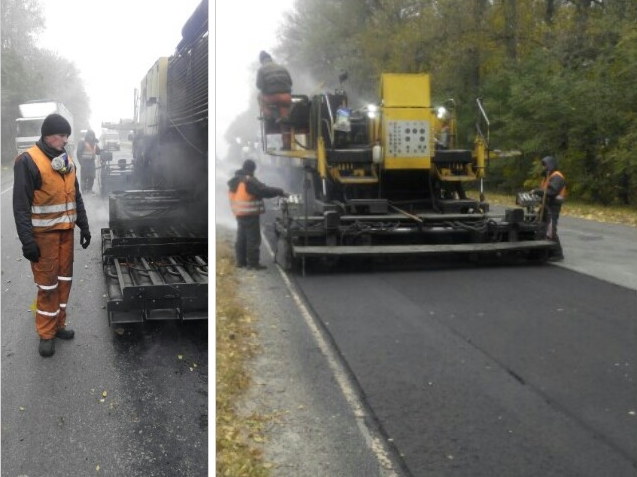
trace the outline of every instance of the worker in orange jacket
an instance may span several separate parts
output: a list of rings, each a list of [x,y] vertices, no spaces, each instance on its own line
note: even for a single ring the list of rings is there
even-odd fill
[[[72,282],[74,251],[74,226],[80,227],[80,244],[86,250],[91,240],[88,219],[77,180],[75,164],[65,150],[71,131],[71,126],[65,118],[57,113],[46,117],[41,127],[41,138],[30,148],[15,159],[13,201],[14,218],[24,257],[30,261],[37,292],[35,316],[36,331],[40,337],[39,352],[42,357],[50,357],[55,353],[54,338],[67,340],[74,337],[74,331],[66,327],[66,310]]]
[[[275,121],[280,124],[282,136],[283,150],[290,150],[292,137],[289,125],[283,124],[289,117],[292,100],[291,93],[293,82],[287,69],[283,66],[274,62],[270,54],[262,50],[259,56],[260,66],[257,72],[257,78],[256,85],[259,90],[258,99],[262,117],[266,120]]]
[[[567,194],[565,177],[558,169],[557,160],[552,156],[547,156],[541,159],[543,170],[543,179],[539,188],[532,191],[533,193],[542,198],[543,207],[542,214],[542,221],[546,226],[546,238],[555,242],[555,248],[550,251],[549,258],[550,261],[562,261],[564,257],[562,248],[558,234],[558,222],[562,205],[565,200]]]
[[[86,194],[92,194],[96,170],[96,155],[100,155],[101,151],[97,143],[99,142],[96,137],[94,131],[88,129],[82,141],[80,141],[77,148],[76,157],[80,164],[81,168],[81,181],[82,185],[81,190]]]
[[[267,268],[259,263],[261,238],[260,229],[260,215],[265,212],[263,198],[271,198],[279,196],[284,197],[289,195],[280,188],[267,186],[258,180],[254,175],[256,168],[256,163],[250,159],[246,159],[243,164],[242,169],[237,170],[233,178],[228,181],[230,205],[233,213],[236,217],[238,230],[235,245],[236,266],[240,268],[248,267],[248,269],[259,270]]]

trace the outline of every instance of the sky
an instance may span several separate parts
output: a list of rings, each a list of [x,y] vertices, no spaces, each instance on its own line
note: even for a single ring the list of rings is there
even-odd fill
[[[92,112],[91,127],[100,132],[102,121],[118,121],[125,118],[133,118],[134,100],[134,89],[138,89],[142,79],[158,58],[172,55],[181,38],[181,28],[202,0],[110,0],[106,1],[88,0],[40,0],[47,29],[41,34],[38,42],[39,46],[56,52],[61,56],[75,63],[79,70],[89,98]]]
[[[162,56],[170,56],[181,39],[181,28],[199,4],[201,0],[101,0],[41,0],[42,6],[47,25],[38,42],[40,46],[56,52],[61,56],[75,63],[80,71],[90,102],[92,112],[91,127],[99,132],[102,121],[117,121],[124,118],[132,118],[134,91],[157,59]],[[277,34],[284,12],[292,9],[295,0],[209,0],[211,26],[210,87],[211,114],[216,115],[210,123],[215,132],[213,140],[217,154],[225,155],[227,148],[223,135],[234,118],[248,108],[250,95],[256,95],[254,65],[261,50],[271,51],[277,43]]]
[[[256,66],[260,50],[270,51],[278,44],[277,35],[285,11],[291,11],[295,0],[243,0],[217,0],[215,7],[216,38],[215,109],[216,122],[215,133],[217,155],[222,159],[227,150],[227,145],[223,137],[229,125],[235,117],[247,110],[251,95],[256,95]]]

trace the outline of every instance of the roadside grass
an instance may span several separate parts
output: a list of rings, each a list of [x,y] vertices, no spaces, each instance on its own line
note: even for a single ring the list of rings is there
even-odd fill
[[[250,311],[243,306],[238,295],[238,283],[236,279],[232,249],[228,241],[218,240],[216,244],[216,466],[217,476],[238,477],[269,477],[271,464],[264,462],[261,446],[265,439],[263,431],[269,417],[256,414],[244,415],[240,412],[240,403],[251,382],[247,364],[258,350],[256,332]]]
[[[563,206],[561,215],[575,217],[599,222],[621,224],[637,227],[637,209],[628,207],[612,206],[607,207],[575,201],[567,200]],[[495,193],[489,193],[487,196],[487,201],[495,205],[515,206],[515,196]]]

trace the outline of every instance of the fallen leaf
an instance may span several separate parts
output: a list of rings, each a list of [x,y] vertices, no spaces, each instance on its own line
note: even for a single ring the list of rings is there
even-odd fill
[[[102,394],[102,395],[104,398],[107,397],[107,391],[103,391]]]
[[[19,408],[20,411],[25,411],[25,408],[21,406]]]
[[[179,354],[177,356],[179,360],[182,360],[183,359],[183,355]]]

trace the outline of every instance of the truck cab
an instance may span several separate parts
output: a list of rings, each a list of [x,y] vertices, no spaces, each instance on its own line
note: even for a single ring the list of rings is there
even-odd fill
[[[70,123],[73,132],[73,117],[69,110],[59,101],[46,99],[44,100],[33,100],[19,105],[20,116],[16,120],[16,149],[18,154],[20,154],[35,144],[41,135],[41,127],[44,120],[49,114],[56,113],[61,115]],[[69,150],[73,149],[75,141],[72,133],[69,137],[68,146]]]
[[[16,148],[19,155],[35,144],[35,142],[41,137],[41,128],[44,118],[17,118],[16,123]]]
[[[115,132],[107,132],[103,134],[100,140],[103,150],[108,151],[119,151],[121,146],[120,147],[120,142],[119,133]]]

